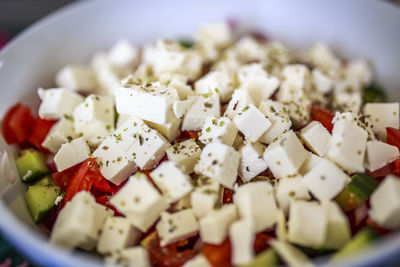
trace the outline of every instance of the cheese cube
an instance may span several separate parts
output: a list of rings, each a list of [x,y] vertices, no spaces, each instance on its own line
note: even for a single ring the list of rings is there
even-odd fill
[[[112,254],[105,259],[107,266],[126,266],[145,267],[149,267],[151,266],[147,250],[144,247],[140,246],[137,246],[125,249],[124,249],[120,251],[117,251]]]
[[[189,96],[194,94],[194,91],[193,91],[191,86],[187,84],[188,82],[188,77],[185,76],[180,74],[172,73],[163,73],[159,75],[159,79],[158,80],[162,83],[167,85],[170,87],[174,88],[177,92],[180,100],[185,100]]]
[[[138,228],[143,232],[147,231],[155,221],[159,218],[160,214],[168,208],[168,204],[164,197],[163,197],[151,183],[145,174],[138,172],[135,175],[131,176],[125,185],[111,198],[110,202],[115,208],[129,219],[132,225]]]
[[[176,143],[172,146],[166,149],[167,158],[172,161],[180,167],[184,173],[189,174],[193,172],[196,163],[200,157],[201,153],[201,148],[197,144],[194,139],[189,139],[179,143]]]
[[[302,139],[310,150],[319,156],[324,156],[328,149],[328,145],[330,141],[331,137],[330,133],[328,131],[320,122],[316,121],[313,121],[310,123],[300,131],[300,135]]]
[[[239,130],[244,134],[245,138],[252,142],[256,142],[268,129],[271,125],[271,123],[255,106],[250,104],[250,105],[243,108],[239,112],[234,118],[233,120]]]
[[[291,128],[292,124],[289,115],[288,108],[283,104],[275,101],[269,100],[265,100],[260,103],[259,109],[266,117],[271,123],[270,128],[260,137],[259,141],[266,144],[270,144],[272,141],[280,136],[285,132]]]
[[[184,267],[212,267],[212,266],[207,259],[203,254],[197,254],[197,255],[188,261],[182,266]]]
[[[294,132],[290,130],[282,135],[279,139],[270,144],[265,151],[263,157],[274,176],[278,178],[282,178],[296,174],[303,162],[307,159],[308,155],[307,151],[304,148]]]
[[[283,260],[286,263],[290,266],[313,266],[313,265],[309,259],[301,250],[287,242],[275,240],[271,240],[273,241],[270,241],[271,246],[278,254]]]
[[[101,232],[99,240],[97,247],[97,251],[103,254],[110,253],[120,250],[122,250],[133,245],[137,244],[141,236],[141,232],[135,228],[131,225],[129,220],[123,217],[108,217],[106,220]]]
[[[280,208],[286,214],[288,213],[290,204],[292,200],[307,200],[311,199],[306,183],[302,177],[296,177],[290,178],[280,179],[278,184],[277,184],[275,192],[276,192],[276,198]]]
[[[310,191],[318,200],[323,201],[323,200],[328,201],[334,198],[344,187],[350,180],[347,174],[343,172],[340,168],[330,161],[326,159],[323,159],[313,167],[304,177],[304,181],[306,182],[307,186]]]
[[[240,153],[237,152],[230,146],[218,143],[212,143],[205,146],[201,154],[200,159],[195,166],[195,172],[211,178],[228,188],[232,188],[237,176],[240,156]]]
[[[97,86],[95,77],[93,71],[90,67],[79,65],[68,65],[61,69],[56,75],[55,81],[57,86],[65,88],[73,91],[84,92],[90,92],[94,90]]]
[[[236,150],[239,150],[240,147],[243,143],[243,138],[241,134],[239,133],[237,133],[237,134],[232,145]]]
[[[355,59],[348,62],[345,69],[347,78],[351,78],[350,77],[358,80],[363,86],[367,86],[371,84],[374,79],[374,74],[372,68],[368,62],[366,60],[362,59]]]
[[[245,64],[256,61],[260,61],[264,59],[266,53],[263,46],[255,39],[251,37],[247,36],[245,36],[240,39],[236,43],[233,47],[235,54],[239,61],[243,64]]]
[[[316,165],[322,160],[322,158],[310,152],[307,154],[309,155],[308,157],[301,166],[299,170],[299,174],[304,176],[306,174]]]
[[[319,69],[320,69],[325,72],[334,74],[340,66],[341,64],[340,60],[333,53],[328,46],[322,43],[317,43],[314,45],[308,50],[306,55],[309,62]]]
[[[262,144],[258,143],[247,143],[249,144],[244,144],[239,148],[239,152],[241,155],[239,167],[239,175],[245,182],[249,182],[253,178],[259,174],[267,169],[267,164],[263,158],[263,153],[265,148]]]
[[[359,127],[355,125],[350,121],[346,119],[342,119],[335,122],[327,154],[327,157],[332,160],[345,170],[351,173],[364,171],[363,165],[365,152],[366,148],[367,139],[368,135],[366,131]]]
[[[131,117],[131,115],[123,114],[118,114],[117,124],[116,125],[116,129],[120,128],[123,123]]]
[[[170,203],[174,202],[180,199],[192,191],[193,187],[190,181],[190,177],[182,172],[172,161],[167,161],[162,163],[154,170],[150,174],[150,175],[157,186]]]
[[[214,142],[220,142],[227,145],[232,145],[236,136],[238,131],[236,126],[230,119],[226,117],[222,117],[218,118],[216,117],[208,117],[205,121],[204,125],[201,132],[199,134],[199,140],[204,144],[208,144]]]
[[[58,88],[46,89],[38,88],[38,94],[42,102],[41,102],[38,113],[40,118],[50,120],[59,119],[65,116],[71,116],[73,111],[76,106],[83,102],[83,97],[76,93],[72,91],[62,88]]]
[[[195,85],[195,93],[200,94],[204,94],[213,93],[218,94],[222,103],[228,102],[234,90],[235,83],[234,79],[235,78],[226,71],[215,70],[208,73],[204,76],[195,82],[194,87]]]
[[[306,97],[306,93],[309,89],[311,84],[310,74],[307,66],[299,64],[291,64],[293,65],[288,65],[284,67],[282,71],[283,81],[280,88],[278,95],[278,102],[284,102],[297,101],[301,99]]]
[[[328,218],[326,213],[323,207],[315,201],[309,202],[297,200],[293,200],[290,206],[289,222],[288,225],[289,226],[288,239],[291,243],[310,247],[317,248],[321,247],[325,241],[326,235],[328,228]]]
[[[50,152],[55,153],[58,151],[62,144],[66,143],[76,137],[76,135],[74,131],[74,127],[72,122],[70,119],[62,118],[60,120],[53,125],[46,137],[42,143],[42,146],[50,151]]]
[[[163,124],[159,124],[152,122],[148,121],[144,121],[148,124],[147,125],[156,130],[160,133],[170,141],[172,141],[177,137],[179,136],[180,132],[181,119],[175,118],[173,118],[170,122]]]
[[[385,179],[378,187],[373,193],[370,198],[370,203],[371,207],[369,211],[370,217],[380,226],[386,229],[394,230],[400,228],[400,181],[397,177],[389,175]]]
[[[334,93],[333,106],[337,109],[354,113],[359,113],[362,103],[362,96],[361,91],[354,91],[348,90],[350,91],[339,91]]]
[[[364,115],[370,118],[372,123],[374,132],[381,140],[386,141],[386,128],[391,127],[399,130],[399,103],[367,103],[364,107]]]
[[[194,191],[190,195],[190,199],[192,208],[195,215],[198,218],[204,217],[207,213],[213,209],[218,199],[220,191],[220,186],[217,182],[209,181],[209,183],[196,187]]]
[[[90,154],[90,149],[86,142],[82,137],[77,139],[70,141],[72,142],[62,144],[60,148],[54,157],[54,161],[56,165],[58,173],[81,162],[88,158]]]
[[[375,140],[376,141],[368,141],[367,144],[366,153],[365,164],[368,170],[372,172],[381,168],[394,161],[400,156],[398,148],[383,142]]]
[[[233,93],[232,97],[228,105],[224,114],[224,115],[232,120],[233,120],[236,115],[244,108],[249,105],[254,105],[254,102],[250,95],[248,91],[244,90],[236,89]]]
[[[220,209],[212,210],[199,220],[200,231],[199,231],[201,239],[203,242],[217,245],[222,243],[228,235],[229,227],[231,223],[237,219],[237,215],[236,206],[232,204],[226,204],[228,205],[223,205]]]
[[[219,98],[217,94],[204,94],[201,96],[193,96],[188,99],[194,99],[193,103],[187,111],[184,118],[181,128],[183,131],[188,130],[199,131],[203,128],[206,118],[213,116],[220,117],[220,103]]]
[[[232,247],[232,263],[236,265],[245,264],[249,263],[254,257],[253,247],[254,245],[254,230],[253,221],[246,219],[242,219],[232,223],[229,229],[229,234],[230,240]]]
[[[188,194],[182,198],[175,203],[173,203],[173,205],[170,211],[178,211],[186,209],[190,209],[192,208],[191,203],[191,194]]]
[[[274,197],[273,188],[268,182],[260,181],[245,184],[239,187],[236,191],[234,198],[234,202],[238,208],[239,213],[241,218],[246,218],[252,220],[254,223],[254,228],[255,232],[260,232],[270,228],[276,223],[277,217],[277,208]]]
[[[211,42],[215,47],[221,48],[225,47],[231,43],[233,38],[231,30],[227,22],[214,22],[212,23],[204,24],[198,28],[195,34],[195,40],[200,43],[204,43]]]
[[[127,39],[122,39],[117,42],[110,50],[108,54],[108,57],[110,62],[116,69],[125,71],[127,70],[132,72],[134,67],[138,64],[139,57],[139,53],[138,48],[131,44],[130,41],[126,40]]]
[[[330,201],[332,202],[321,202],[322,206],[325,210],[327,215],[328,221],[326,240],[323,246],[326,248],[339,249],[343,247],[351,238],[351,232],[349,222],[346,216],[340,208],[336,202]]]
[[[193,103],[194,102],[194,98],[188,98],[190,99],[183,100],[179,100],[174,102],[173,105],[173,109],[174,113],[177,118],[182,118]]]
[[[51,233],[50,240],[51,243],[62,245],[68,249],[72,249],[78,247],[89,251],[95,248],[99,238],[101,230],[106,219],[114,214],[113,212],[104,206],[97,204],[94,197],[89,192],[81,191],[74,196],[65,206],[60,212],[55,223]]]
[[[285,212],[281,209],[279,209],[277,215],[277,225],[275,231],[276,237],[279,239],[277,240],[283,241],[287,240],[287,230],[286,223]]]
[[[329,93],[332,89],[334,84],[332,79],[328,76],[318,69],[313,69],[312,72],[313,83],[316,89],[320,92],[324,94]]]
[[[95,69],[95,73],[98,85],[97,91],[102,95],[111,97],[113,96],[115,91],[115,87],[118,86],[120,79],[118,72],[112,65],[111,67],[111,63],[107,62],[107,64]]]
[[[164,246],[184,238],[191,234],[195,233],[199,230],[199,226],[194,215],[193,211],[190,209],[186,209],[174,213],[162,212],[160,221],[157,223],[156,228],[157,232],[160,238],[160,245]]]

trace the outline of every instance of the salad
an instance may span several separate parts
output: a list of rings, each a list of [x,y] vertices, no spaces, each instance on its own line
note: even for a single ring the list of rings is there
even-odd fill
[[[161,40],[138,47],[126,40],[119,41],[109,51],[96,53],[87,65],[66,65],[55,76],[55,88],[39,89],[40,106],[36,112],[19,102],[11,107],[2,119],[2,134],[7,143],[19,147],[14,163],[21,180],[27,187],[25,199],[33,220],[49,235],[49,241],[70,250],[85,250],[102,256],[109,266],[240,266],[313,265],[313,258],[326,255],[329,262],[345,259],[370,246],[375,240],[400,228],[400,159],[399,102],[386,103],[384,91],[374,81],[374,71],[365,59],[344,60],[337,57],[326,44],[318,43],[301,52],[293,52],[281,42],[269,40],[258,33],[239,34],[237,28],[223,22],[205,24],[196,31],[193,40]]]

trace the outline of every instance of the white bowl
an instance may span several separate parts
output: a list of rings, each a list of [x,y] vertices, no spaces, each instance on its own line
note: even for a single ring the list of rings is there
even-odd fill
[[[182,1],[174,0],[164,1],[99,0],[78,2],[56,12],[35,24],[11,42],[0,54],[0,82],[1,86],[0,115],[18,100],[35,107],[37,103],[36,90],[39,86],[51,86],[55,72],[66,63],[86,63],[95,51],[106,49],[120,38],[125,37],[137,44],[152,41],[160,37],[174,38],[191,36],[197,26],[203,23],[231,18],[236,19],[247,27],[263,31],[270,37],[283,41],[294,49],[303,49],[318,41],[327,42],[337,54],[345,58],[365,57],[373,62],[377,75],[378,82],[386,88],[390,99],[394,101],[400,100],[400,55],[399,51],[400,37],[400,9],[384,2],[372,1],[320,1],[316,0],[302,1],[293,0],[279,1],[238,1],[224,0]],[[40,233],[31,221],[23,200],[24,187],[20,184],[6,188],[6,184],[0,176],[0,228],[4,235],[20,250],[37,263],[44,266],[97,266],[102,263],[98,259],[78,253],[71,254],[60,248],[48,244],[44,235]],[[373,250],[347,263],[347,264],[364,266],[386,262],[400,251],[400,234],[395,234],[387,240],[378,244]]]

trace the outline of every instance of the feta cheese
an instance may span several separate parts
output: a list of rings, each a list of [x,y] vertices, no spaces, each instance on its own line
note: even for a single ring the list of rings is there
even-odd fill
[[[226,204],[228,205],[224,205],[219,209],[213,210],[208,213],[204,217],[199,220],[200,231],[199,231],[201,239],[203,242],[217,245],[222,243],[228,235],[229,227],[231,223],[237,219],[237,213],[235,205],[231,204]]]
[[[181,119],[175,118],[173,118],[170,122],[163,124],[159,124],[152,122],[149,121],[145,121],[147,125],[156,130],[160,133],[166,138],[170,141],[172,141],[177,137],[179,136],[180,132]]]
[[[195,88],[195,93],[200,94],[206,94],[211,93],[218,94],[222,103],[228,102],[234,90],[235,83],[234,79],[235,78],[226,71],[215,70],[208,73],[204,76],[195,82],[194,86]]]
[[[266,53],[262,46],[258,41],[251,37],[247,36],[245,36],[240,39],[240,40],[236,42],[232,49],[233,49],[237,58],[239,62],[245,64],[256,61],[260,61],[264,58]]]
[[[94,71],[96,77],[97,83],[97,92],[102,95],[109,96],[113,96],[114,87],[119,84],[120,79],[119,74],[117,70],[110,61],[108,54],[103,52],[100,52],[95,54],[91,62],[91,66]]]
[[[140,246],[137,246],[133,247],[114,252],[114,253],[109,256],[107,256],[105,260],[107,265],[114,266],[121,266],[121,265],[125,266],[146,267],[150,267],[151,265],[149,260],[149,256],[147,251],[144,247]]]
[[[61,147],[55,155],[54,157],[54,161],[56,165],[58,173],[83,161],[89,157],[90,153],[90,149],[86,142],[82,137],[77,139],[70,141],[72,142],[62,144]]]
[[[259,143],[248,143],[241,146],[240,145],[239,152],[241,155],[239,166],[239,175],[245,182],[249,182],[253,178],[259,174],[267,169],[267,164],[263,158],[263,153],[266,147]]]
[[[237,176],[240,156],[240,153],[237,152],[230,146],[218,143],[212,143],[205,146],[200,156],[200,160],[198,162],[195,166],[195,172],[211,178],[228,188],[232,188]]]
[[[244,108],[247,106],[255,104],[248,91],[239,89],[236,89],[233,93],[232,97],[228,105],[224,114],[224,115],[232,120],[233,120],[236,115]]]
[[[323,159],[313,167],[304,177],[304,181],[306,182],[307,186],[310,191],[318,200],[323,201],[323,200],[328,201],[334,198],[337,194],[341,192],[344,187],[350,180],[347,174],[343,172],[340,168],[333,163],[326,159]]]
[[[179,100],[174,102],[173,105],[173,109],[174,113],[177,118],[182,118],[193,103],[194,99],[192,98],[188,98],[190,99],[183,100]]]
[[[346,76],[349,77],[357,79],[363,86],[367,86],[371,84],[374,79],[374,74],[372,68],[368,62],[366,60],[362,59],[354,59],[356,60],[352,60],[347,63],[345,71],[346,71]]]
[[[55,153],[58,151],[62,144],[66,143],[76,137],[72,121],[70,119],[62,118],[52,126],[49,132],[46,137],[42,143],[42,146],[50,151],[50,152]]]
[[[147,231],[155,221],[159,218],[160,214],[168,208],[168,204],[164,197],[163,197],[151,183],[145,174],[138,172],[135,175],[131,176],[125,185],[110,199],[110,203],[120,212],[128,218],[132,225],[138,228],[143,232]]]
[[[313,121],[310,123],[300,131],[300,135],[302,139],[310,150],[319,156],[324,156],[328,149],[328,145],[330,141],[331,137],[330,133],[328,131],[320,122],[316,121]]]
[[[287,46],[286,47],[283,43],[276,41],[271,41],[266,44],[265,49],[265,54],[266,56],[263,61],[264,61],[263,64],[266,70],[270,73],[278,77],[280,74],[281,70],[283,66],[289,64],[292,60],[293,62],[293,57]]]
[[[193,211],[190,209],[186,209],[181,211],[173,213],[163,212],[160,220],[155,227],[160,238],[160,245],[164,246],[184,238],[191,234],[195,233],[199,230],[199,226],[194,215]]]
[[[97,245],[97,251],[103,254],[110,253],[127,248],[138,243],[142,233],[131,225],[129,220],[123,217],[108,217],[105,222],[100,235],[99,241]]]
[[[306,255],[300,250],[294,246],[289,243],[281,241],[275,240],[271,240],[270,243],[272,247],[278,254],[283,260],[286,263],[290,266],[314,266]]]
[[[287,230],[286,223],[285,212],[281,209],[279,209],[277,215],[277,225],[275,231],[276,236],[279,241],[286,241],[287,239]]]
[[[240,110],[238,114],[234,117],[233,121],[239,130],[244,134],[245,138],[252,142],[256,142],[268,129],[271,125],[271,123],[254,105],[250,104]]]
[[[322,160],[322,158],[310,152],[307,154],[309,155],[308,157],[301,166],[299,170],[299,174],[301,175],[305,175],[306,174],[315,166]]]
[[[118,114],[117,124],[116,125],[116,129],[120,128],[123,123],[131,117],[130,115],[124,114]]]
[[[65,206],[60,212],[51,232],[50,241],[52,243],[61,245],[68,249],[79,248],[89,251],[96,247],[100,234],[100,232],[106,219],[114,214],[113,212],[104,206],[96,203],[95,199],[89,192],[81,191],[74,196]]]
[[[294,132],[290,130],[284,134],[277,140],[270,144],[266,149],[263,157],[274,176],[278,178],[284,178],[296,174],[302,164],[307,158],[308,154]]]
[[[182,172],[172,161],[167,161],[162,163],[154,170],[150,174],[154,182],[164,195],[170,203],[174,202],[180,199],[192,191],[193,187],[190,181],[190,177]]]
[[[246,219],[242,219],[232,223],[229,229],[229,235],[232,248],[232,263],[236,265],[245,264],[249,263],[254,257],[253,247],[254,245],[254,233],[253,224],[251,220]]]
[[[195,93],[194,92],[191,86],[187,84],[189,79],[185,76],[180,74],[172,73],[161,73],[159,77],[159,82],[160,82],[170,87],[174,88],[177,92],[180,100],[185,100],[189,96],[193,95]]]
[[[362,103],[362,95],[361,91],[355,91],[351,89],[347,90],[349,91],[335,91],[333,101],[333,106],[337,109],[354,113],[358,113],[360,110]]]
[[[204,125],[202,129],[201,133],[199,133],[199,140],[204,144],[208,144],[214,142],[220,142],[227,145],[232,145],[236,136],[238,131],[236,126],[229,118],[225,117],[219,117],[221,118],[213,117],[208,117],[205,121]]]
[[[388,175],[384,180],[377,188],[372,194],[370,198],[370,203],[371,207],[369,211],[369,216],[380,226],[386,229],[394,230],[400,228],[400,180],[396,176]]]
[[[210,43],[218,48],[223,48],[231,43],[233,38],[232,33],[229,26],[226,22],[216,22],[212,23],[204,24],[198,28],[195,34],[195,40],[200,43]]]
[[[92,69],[89,67],[81,65],[68,65],[61,69],[56,75],[55,82],[58,87],[60,87],[79,92],[90,92],[94,90],[97,86],[95,77]]]
[[[209,182],[203,185],[196,187],[195,190],[191,193],[190,198],[192,208],[195,215],[198,218],[204,217],[207,213],[213,209],[218,199],[220,190],[220,186],[217,182],[213,181],[209,181]],[[197,178],[200,179],[202,178]]]
[[[179,143],[176,143],[172,146],[166,149],[167,158],[172,161],[180,167],[184,173],[189,174],[193,172],[196,163],[200,157],[201,153],[201,148],[197,144],[194,139],[189,139]]]
[[[184,267],[212,267],[212,266],[207,259],[203,254],[197,254],[197,255],[188,261],[182,266]]]
[[[274,197],[273,188],[268,182],[260,181],[245,184],[239,187],[236,191],[234,197],[234,202],[238,209],[241,218],[245,218],[253,221],[254,225],[254,232],[260,232],[266,230],[273,226],[276,222],[277,218],[277,208]]]
[[[394,161],[400,156],[398,148],[383,142],[375,140],[376,141],[368,141],[367,143],[365,163],[367,169],[372,172],[381,168]]]
[[[118,70],[124,74],[134,71],[132,70],[137,66],[139,59],[139,52],[138,48],[131,44],[131,42],[125,39],[121,39],[109,50],[108,56],[110,63]]]
[[[381,140],[386,141],[386,128],[391,127],[399,130],[399,103],[367,103],[364,107],[364,115],[370,118],[372,123],[374,132]]]
[[[320,43],[318,43],[313,46],[307,51],[307,60],[316,67],[321,70],[328,73],[332,73],[332,74],[336,73],[341,64],[340,60],[336,57],[329,47],[324,44]]]
[[[330,77],[326,75],[321,71],[320,70],[315,68],[315,69],[312,70],[312,75],[313,83],[316,89],[320,92],[324,94],[328,93],[332,90],[334,83],[334,82]]]
[[[38,94],[42,102],[41,102],[38,113],[40,118],[50,120],[59,119],[65,116],[71,116],[73,111],[76,106],[83,102],[83,97],[76,93],[72,91],[62,88],[56,88],[48,89],[38,88]]]
[[[237,134],[232,145],[237,151],[243,143],[243,138],[241,134],[239,133],[237,133]]]
[[[286,215],[289,210],[290,204],[292,200],[310,200],[311,198],[305,180],[301,177],[290,178],[280,179],[278,184],[277,184],[275,192],[277,201],[281,210],[283,210]]]
[[[323,246],[326,248],[339,249],[343,247],[351,238],[351,232],[349,222],[346,216],[342,211],[336,202],[330,201],[332,202],[322,202],[321,205],[325,210],[327,215],[328,221],[326,240]]]

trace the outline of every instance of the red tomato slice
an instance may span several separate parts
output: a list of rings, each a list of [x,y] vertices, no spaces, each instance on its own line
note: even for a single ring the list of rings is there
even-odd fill
[[[42,147],[42,145],[41,145],[51,128],[56,122],[55,120],[46,120],[39,118],[37,118],[34,125],[33,132],[29,139],[29,142],[34,146],[39,149],[43,151],[48,152],[47,150]]]
[[[312,106],[311,109],[311,114],[312,120],[319,121],[331,134],[333,127],[332,120],[334,117],[334,115],[332,113],[325,109],[320,107],[314,106]]]
[[[259,233],[257,234],[256,234],[253,247],[254,249],[254,251],[257,255],[260,251],[261,252],[270,247],[269,242],[272,238],[273,239],[272,235],[269,235],[265,233]]]
[[[61,172],[56,172],[52,174],[53,178],[59,187],[65,192],[69,183],[70,180],[73,176],[78,170],[80,166],[80,164],[75,165]]]
[[[3,136],[8,144],[15,144],[13,143],[21,144],[27,142],[32,132],[33,127],[34,123],[34,119],[30,111],[30,107],[20,104],[22,103],[17,103],[12,107],[8,110],[3,119],[2,124],[2,132]]]
[[[222,266],[227,267],[232,266],[231,261],[231,244],[229,239],[226,239],[224,242],[219,245],[205,244],[204,245],[201,251],[202,254],[206,257],[210,264],[214,267],[218,267]]]
[[[400,130],[391,127],[387,127],[386,129],[387,137],[387,143],[391,145],[396,146],[400,151]]]
[[[233,203],[233,196],[235,192],[232,190],[228,188],[224,188],[223,197],[223,204],[228,204]]]

